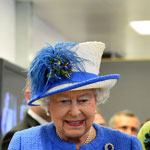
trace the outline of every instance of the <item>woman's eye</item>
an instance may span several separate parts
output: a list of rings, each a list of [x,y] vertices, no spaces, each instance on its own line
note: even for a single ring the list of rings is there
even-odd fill
[[[60,100],[59,102],[63,104],[69,104],[70,102],[70,100]]]
[[[85,104],[89,102],[89,100],[87,99],[82,99],[77,101],[81,104]]]

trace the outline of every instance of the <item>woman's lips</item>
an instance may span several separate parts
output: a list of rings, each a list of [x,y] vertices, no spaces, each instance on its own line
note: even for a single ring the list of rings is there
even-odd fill
[[[84,122],[86,120],[78,120],[76,121],[64,121],[68,124],[67,125],[76,127],[77,126],[81,126]]]

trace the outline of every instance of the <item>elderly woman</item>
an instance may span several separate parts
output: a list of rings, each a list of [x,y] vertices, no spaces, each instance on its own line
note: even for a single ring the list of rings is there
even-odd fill
[[[89,42],[81,43],[64,42],[58,43],[53,47],[50,44],[46,47],[40,50],[31,65],[28,73],[28,77],[31,81],[31,93],[29,105],[39,105],[46,110],[47,114],[51,116],[53,122],[43,126],[34,127],[23,131],[17,132],[14,136],[9,146],[8,150],[80,150],[141,150],[141,144],[135,136],[130,136],[115,130],[110,129],[93,123],[96,108],[96,104],[103,103],[109,96],[109,91],[115,84],[119,78],[117,74],[102,76],[98,76],[100,66],[101,58],[105,45],[100,42]]]

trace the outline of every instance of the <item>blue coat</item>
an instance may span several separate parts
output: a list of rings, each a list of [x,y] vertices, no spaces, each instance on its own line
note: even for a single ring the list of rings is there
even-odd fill
[[[49,123],[49,124],[43,126],[33,127],[29,129],[17,132],[14,136],[9,146],[8,150],[76,150],[76,147],[74,143],[72,143],[66,142],[62,140],[56,135],[55,128],[53,123]],[[114,146],[114,150],[142,150],[142,148],[141,144],[137,138],[138,137],[128,135],[116,130],[114,130],[95,124],[92,125],[96,128],[97,132],[96,138],[91,142],[87,144],[80,146],[80,150],[108,150],[104,148],[106,144],[110,143]]]

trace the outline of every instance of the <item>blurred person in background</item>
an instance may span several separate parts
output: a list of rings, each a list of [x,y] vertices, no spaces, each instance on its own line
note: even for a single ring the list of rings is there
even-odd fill
[[[100,114],[97,110],[95,113],[95,115],[94,122],[100,125],[106,126],[106,122],[102,115],[101,116],[101,112]]]
[[[22,121],[21,121],[14,127],[8,132],[4,135],[3,140],[2,138],[1,150],[8,150],[8,146],[12,138],[15,133],[15,132],[30,128],[34,126],[42,125],[46,124],[51,121],[51,117],[50,116],[46,114],[45,110],[43,109],[39,106],[29,106],[29,108],[27,112],[26,112],[24,117]],[[25,91],[25,97],[27,103],[29,100],[30,90],[28,87]]]
[[[139,127],[139,123],[140,125],[138,117],[132,112],[128,110],[124,110],[122,111],[121,111],[115,114],[110,118],[109,125],[110,128],[119,130],[130,135],[134,135],[137,136],[138,131]]]

